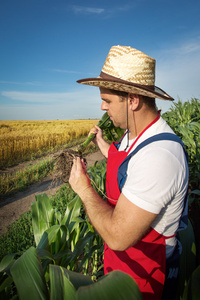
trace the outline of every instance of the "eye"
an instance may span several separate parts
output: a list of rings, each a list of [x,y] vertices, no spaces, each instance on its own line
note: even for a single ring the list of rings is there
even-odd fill
[[[109,104],[111,102],[108,100],[102,100],[106,103]]]

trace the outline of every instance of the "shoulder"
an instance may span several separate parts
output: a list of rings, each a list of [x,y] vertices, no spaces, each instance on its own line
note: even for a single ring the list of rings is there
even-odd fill
[[[188,175],[188,171],[186,162],[184,159],[184,154],[182,154],[182,159],[178,158],[175,153],[162,146],[154,145],[142,150],[130,159],[127,170],[127,177],[122,191],[128,199],[137,205],[143,208],[147,207],[148,210],[154,213],[159,213],[162,208],[182,190],[183,185],[187,185]]]
[[[162,177],[164,181],[169,177],[175,180],[178,175],[180,171],[187,170],[187,162],[185,154],[183,148],[181,144],[172,140],[164,140],[160,139],[162,140],[155,141],[147,145],[142,148],[133,156],[134,152],[130,152],[130,158],[128,164],[128,171],[130,174],[136,170],[138,174],[141,174],[141,176],[150,176],[149,179],[151,178],[151,174],[157,178]]]
[[[176,155],[183,151],[181,144],[173,140],[179,139],[171,128],[161,116],[158,121],[146,131],[144,133],[138,141],[130,152],[130,153],[134,151],[137,147],[145,143],[145,147],[141,148],[141,151],[148,151],[153,149],[159,151],[163,151],[167,150],[169,151],[164,154],[168,155],[173,154],[171,155]]]

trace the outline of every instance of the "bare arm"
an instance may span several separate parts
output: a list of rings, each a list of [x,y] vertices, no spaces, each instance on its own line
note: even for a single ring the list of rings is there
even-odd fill
[[[110,146],[103,138],[102,131],[99,127],[95,125],[95,127],[90,130],[89,135],[93,133],[97,134],[96,135],[94,139],[93,140],[93,141],[99,148],[103,155],[107,158],[108,156],[108,151]]]
[[[79,157],[74,162],[71,172],[69,182],[73,189],[81,198],[91,222],[103,239],[112,250],[123,251],[136,243],[145,233],[150,227],[157,215],[144,210],[133,204],[121,193],[115,208],[112,207],[105,202],[92,187],[84,166]]]

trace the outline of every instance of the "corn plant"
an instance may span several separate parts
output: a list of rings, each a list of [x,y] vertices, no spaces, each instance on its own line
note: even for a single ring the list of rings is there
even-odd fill
[[[114,271],[105,276],[103,276],[95,282],[88,276],[75,272],[71,271],[64,267],[53,264],[49,261],[48,268],[48,274],[44,269],[40,257],[38,249],[31,247],[24,252],[22,256],[15,260],[15,255],[8,255],[4,257],[0,264],[0,277],[1,281],[0,286],[0,295],[1,299],[19,299],[24,300],[28,299],[32,300],[47,299],[67,299],[82,300],[93,299],[110,300],[114,299],[118,300],[125,299],[133,299],[138,300],[143,299],[137,285],[133,279],[129,275],[119,271]],[[176,299],[184,300],[199,299],[200,295],[199,283],[200,275],[200,267],[197,267],[192,273],[187,284],[186,285],[182,296],[178,295]],[[16,288],[16,294],[10,298],[12,287]]]
[[[195,98],[190,101],[182,103],[179,99],[178,103],[173,103],[173,105],[168,112],[164,113],[162,116],[167,122],[177,135],[182,139],[184,143],[189,156],[189,164],[190,180],[191,202],[195,198],[199,198],[200,191],[199,186],[200,188],[200,101]]]
[[[179,99],[178,103],[173,103],[173,104],[169,111],[163,114],[163,117],[174,131],[183,141],[187,150],[189,158],[189,216],[192,226],[194,230],[196,246],[197,250],[197,264],[200,264],[200,241],[199,237],[200,233],[199,226],[200,200],[200,100],[195,98],[190,99],[192,100],[182,103]],[[192,236],[191,225],[189,228],[190,232],[188,236]],[[190,265],[191,254],[188,259]]]
[[[195,238],[193,228],[191,223],[189,219],[188,221],[188,225],[187,229],[184,230],[179,232],[179,236],[182,247],[182,252],[180,256],[179,271],[179,281],[177,295],[178,295],[177,300],[182,298],[186,288],[193,273],[197,266],[196,259],[196,251]]]
[[[191,276],[187,285],[184,291],[184,292],[183,296],[181,300],[188,300],[192,299],[196,300],[200,299],[200,284],[199,286],[200,278],[200,266],[198,266],[194,271]]]
[[[198,189],[200,185],[200,119],[197,123],[197,121],[185,124],[184,126],[179,125],[177,126],[178,134],[182,139],[185,145],[189,155],[189,161],[190,181],[190,185],[193,189],[191,190]]]
[[[36,202],[32,203],[31,209],[32,213],[32,223],[36,246],[44,267],[45,269],[50,260],[53,264],[66,267],[71,270],[81,271],[85,274],[89,273],[89,268],[91,269],[90,273],[95,277],[98,271],[99,261],[103,260],[101,259],[103,248],[102,243],[99,236],[84,216],[80,216],[82,205],[80,198],[76,195],[67,206],[64,216],[63,218],[60,212],[54,210],[49,199],[46,194],[41,194],[36,196]]]
[[[96,162],[95,162],[94,166],[89,168],[88,171],[89,176],[91,180],[91,182],[94,188],[105,201],[106,197],[105,195],[106,191],[106,179],[107,163],[105,159],[104,161]]]
[[[167,121],[167,122],[174,130],[176,133],[176,126],[181,125],[179,126],[184,126],[189,123],[194,122],[199,122],[200,118],[200,110],[199,99],[195,98],[193,98],[189,101],[185,102],[182,102],[179,98],[178,103],[174,102],[173,103],[169,110],[161,116]]]
[[[119,271],[114,271],[98,280],[98,281],[94,283],[89,276],[70,271],[63,267],[52,264],[49,264],[49,273],[48,277],[43,270],[37,248],[31,247],[19,258],[15,261],[13,257],[5,257],[0,265],[0,271],[3,273],[8,275],[7,280],[0,287],[0,293],[1,299],[9,299],[9,295],[8,292],[11,282],[16,286],[17,291],[17,295],[15,295],[15,299],[27,300],[37,300],[42,299],[46,300],[51,299],[61,300],[65,299],[76,300],[86,300],[91,299],[100,300],[112,300],[114,299],[119,300],[124,299],[129,300],[142,300],[142,296],[136,283],[129,275]]]

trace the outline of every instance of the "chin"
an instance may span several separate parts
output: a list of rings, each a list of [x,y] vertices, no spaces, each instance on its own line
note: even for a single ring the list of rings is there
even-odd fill
[[[119,123],[118,125],[115,121],[112,120],[113,123],[115,127],[119,127]]]

